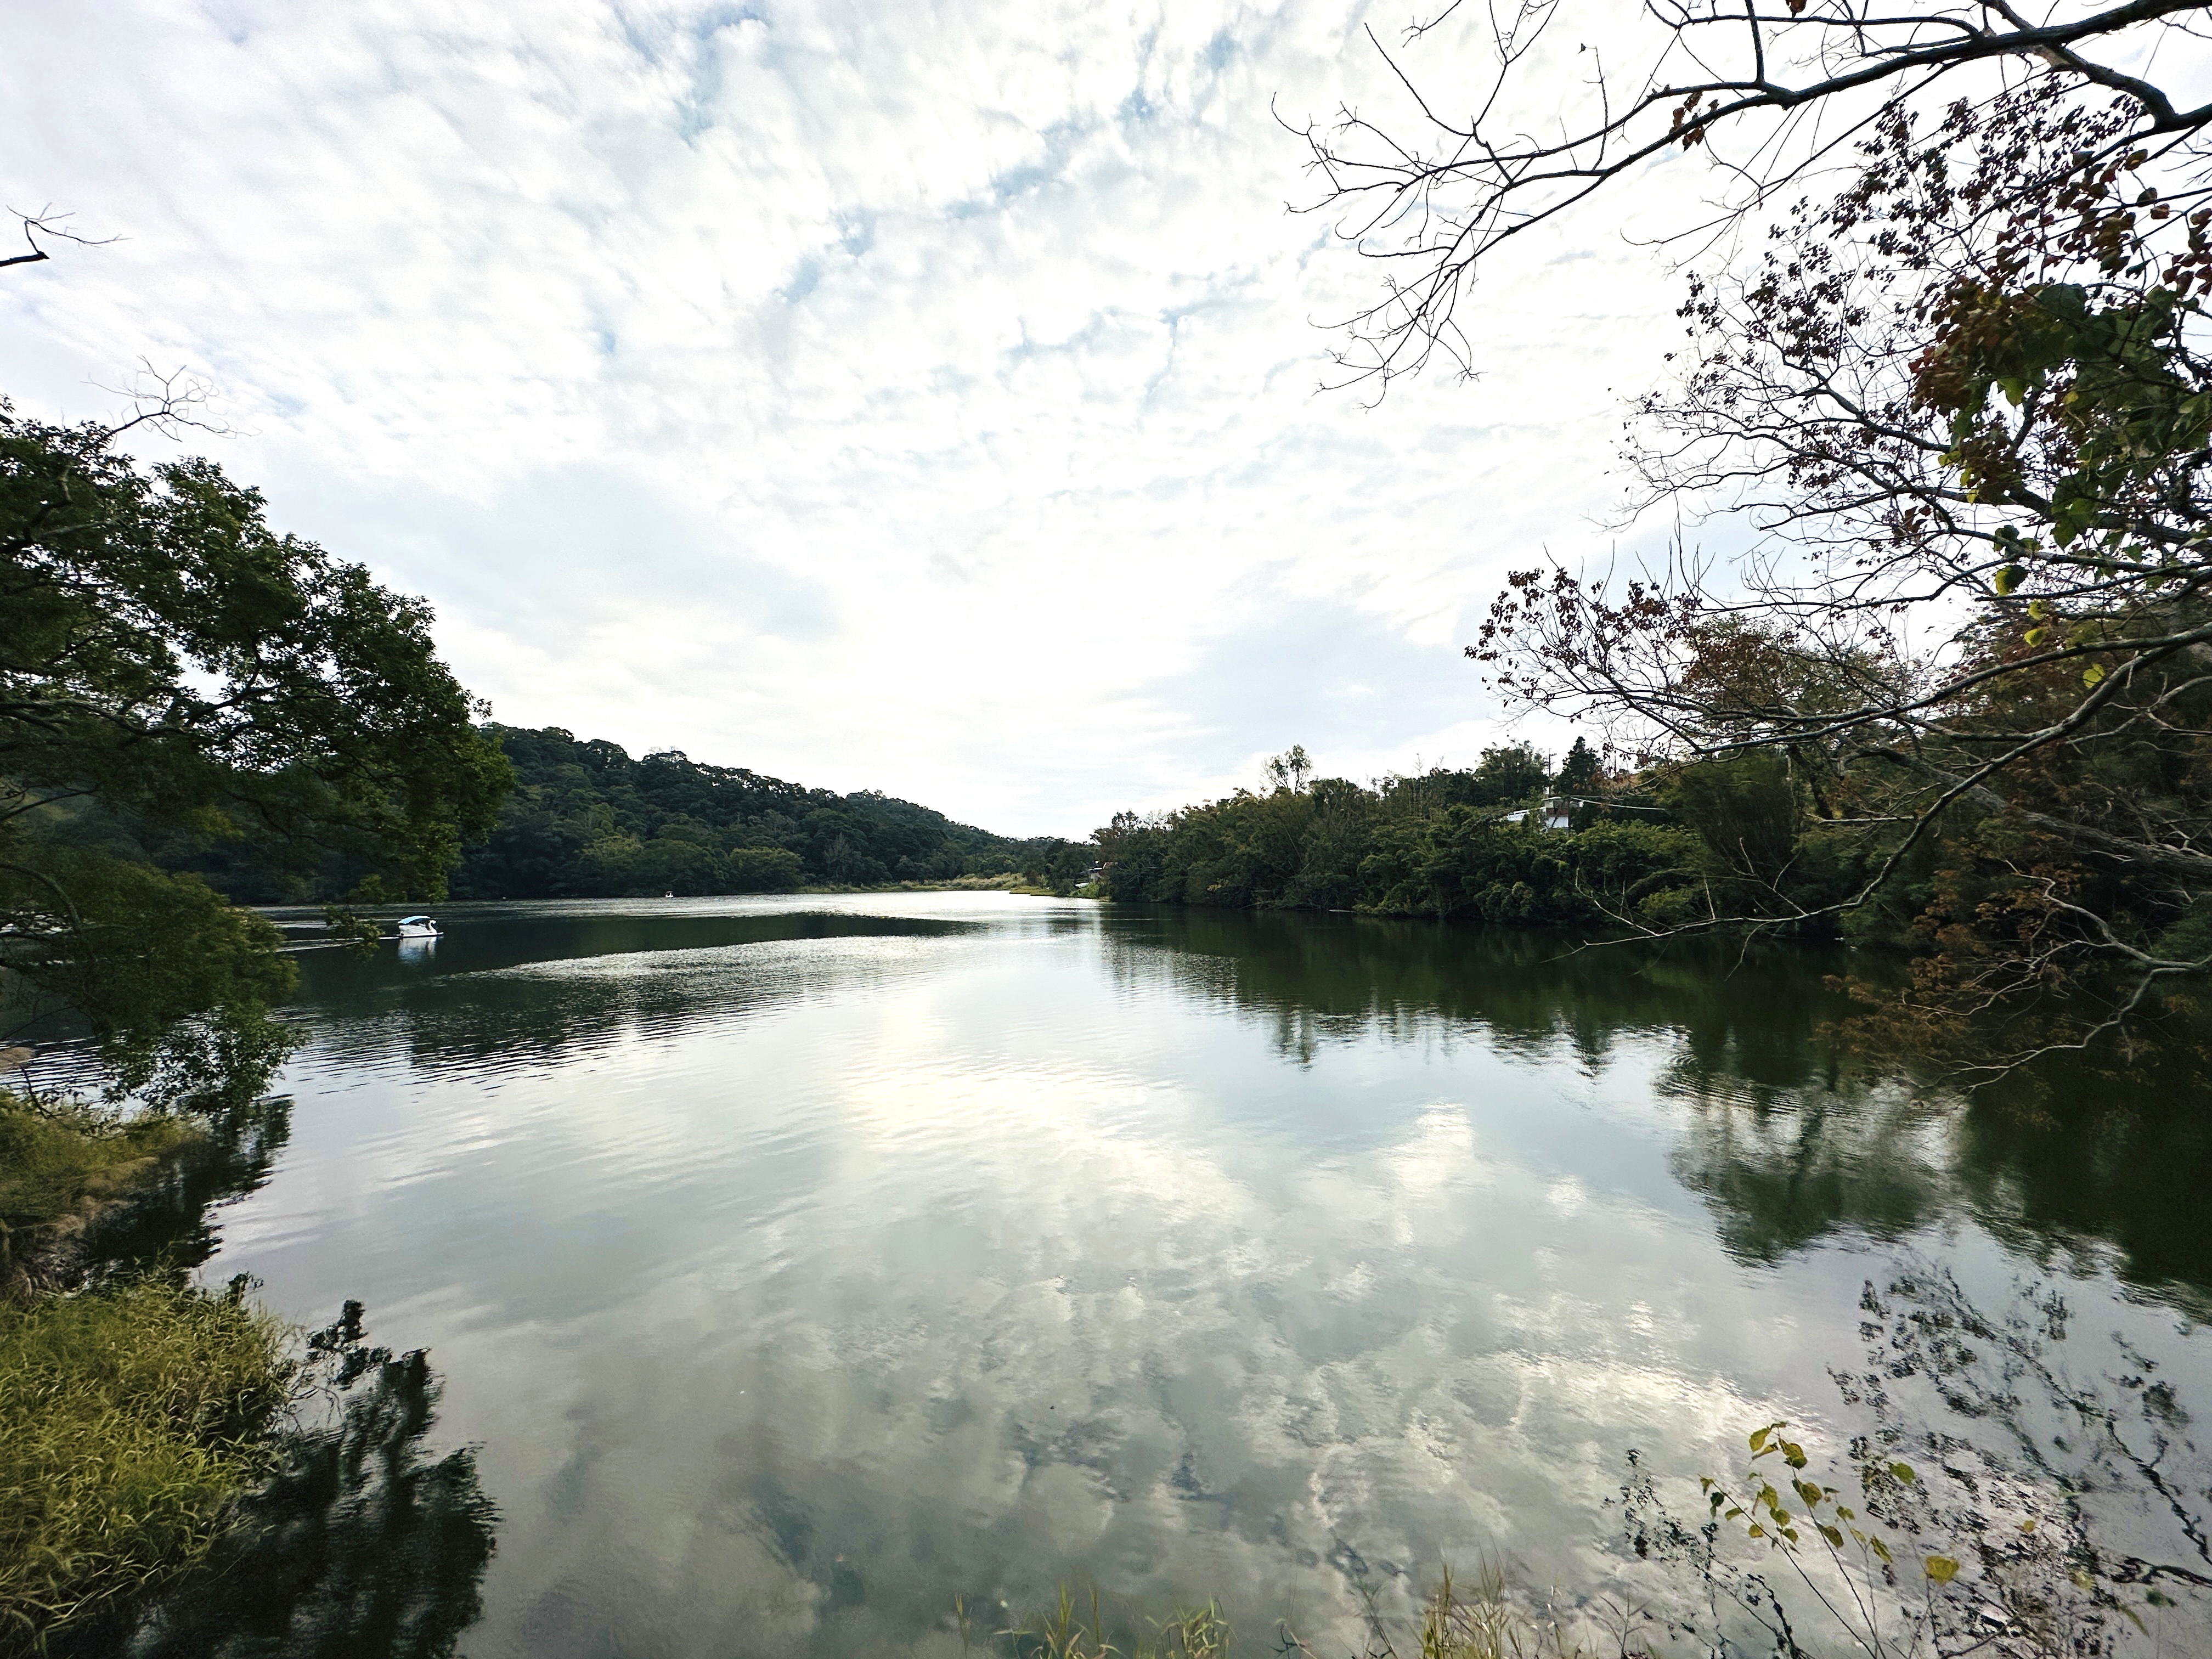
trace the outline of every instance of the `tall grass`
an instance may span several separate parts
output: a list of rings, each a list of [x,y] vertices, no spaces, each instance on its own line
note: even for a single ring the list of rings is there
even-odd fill
[[[1601,1601],[1565,1617],[1550,1606],[1533,1607],[1513,1596],[1502,1570],[1487,1565],[1469,1583],[1444,1567],[1414,1620],[1395,1623],[1382,1614],[1370,1592],[1366,1609],[1367,1640],[1358,1659],[1650,1659],[1651,1638],[1661,1627],[1641,1610]],[[1148,1632],[1110,1632],[1095,1587],[1081,1599],[1062,1584],[1053,1609],[1007,1628],[984,1633],[976,1631],[964,1602],[955,1600],[955,1621],[965,1647],[988,1646],[1018,1659],[1227,1659],[1234,1632],[1215,1601],[1152,1623]],[[1285,1624],[1277,1624],[1255,1649],[1283,1659],[1352,1659],[1349,1655],[1324,1655],[1304,1641]]]
[[[215,1541],[230,1502],[269,1468],[274,1426],[284,1411],[294,1372],[286,1328],[246,1300],[242,1279],[222,1294],[145,1279],[72,1296],[51,1296],[0,1308],[0,1647],[38,1645],[50,1634],[158,1587],[200,1562]]]
[[[1642,1610],[1600,1599],[1565,1617],[1551,1603],[1534,1607],[1513,1599],[1502,1569],[1488,1564],[1468,1587],[1456,1582],[1448,1565],[1425,1601],[1412,1634],[1412,1646],[1420,1659],[1646,1659],[1657,1625]],[[1367,1659],[1398,1659],[1400,1649],[1386,1622],[1370,1615]]]
[[[23,1291],[43,1275],[63,1245],[101,1207],[122,1196],[171,1157],[205,1138],[198,1128],[172,1115],[144,1114],[125,1117],[75,1103],[41,1106],[0,1090],[0,1295]]]
[[[1087,1607],[1081,1607],[1066,1583],[1060,1585],[1054,1609],[1012,1628],[978,1630],[963,1598],[955,1597],[955,1622],[965,1649],[1011,1649],[1018,1659],[1222,1659],[1228,1650],[1232,1630],[1214,1602],[1154,1622],[1151,1633],[1127,1638],[1127,1647],[1109,1640],[1096,1586],[1088,1590]]]

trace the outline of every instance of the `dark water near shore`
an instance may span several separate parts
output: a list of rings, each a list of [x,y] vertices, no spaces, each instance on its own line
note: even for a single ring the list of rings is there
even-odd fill
[[[1440,1562],[1497,1559],[1528,1583],[1598,1583],[1615,1562],[1603,1505],[1631,1445],[1681,1471],[1719,1467],[1745,1428],[1778,1417],[1839,1428],[1826,1368],[1856,1358],[1859,1287],[1909,1251],[1993,1298],[2039,1272],[2202,1398],[2212,1379],[2211,1129],[2201,1104],[2104,1084],[2029,1121],[1834,1066],[1819,1038],[1838,962],[1808,953],[1638,960],[1454,928],[1341,917],[1131,913],[991,894],[452,907],[443,940],[362,958],[305,951],[289,1139],[266,1186],[218,1215],[222,1243],[204,1275],[252,1271],[280,1312],[315,1325],[357,1297],[379,1341],[431,1351],[446,1443],[477,1442],[483,1486],[503,1515],[471,1655],[957,1652],[950,1602],[1036,1604],[1071,1573],[1154,1605],[1220,1595],[1257,1651],[1273,1619],[1352,1641],[1362,1579],[1393,1597]]]

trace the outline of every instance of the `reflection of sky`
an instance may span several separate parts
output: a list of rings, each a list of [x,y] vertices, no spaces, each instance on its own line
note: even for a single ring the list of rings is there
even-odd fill
[[[446,1432],[483,1442],[486,1484],[507,1515],[473,1654],[707,1650],[743,1632],[753,1650],[852,1651],[918,1639],[960,1594],[1031,1602],[1071,1570],[1153,1602],[1222,1593],[1237,1611],[1349,1634],[1358,1574],[1383,1583],[1494,1551],[1535,1582],[1594,1582],[1623,1448],[1654,1448],[1670,1468],[1718,1468],[1723,1438],[1773,1414],[1819,1421],[1833,1400],[1822,1368],[1850,1356],[1868,1234],[1914,1237],[2001,1286],[2006,1263],[1943,1190],[1942,1115],[1877,1094],[1806,1165],[1872,1219],[1764,1249],[1729,1237],[1731,1171],[1770,1162],[1781,1123],[1683,1093],[1672,1041],[1658,1024],[1614,1034],[1598,1067],[1571,1036],[1494,1042],[1472,1020],[1330,1021],[1328,1042],[1285,1048],[1278,1008],[1239,1006],[1207,963],[1123,949],[1097,911],[989,896],[838,902],[848,932],[766,921],[747,941],[528,962],[514,928],[538,926],[550,950],[592,949],[557,921],[457,926],[431,961],[323,969],[308,988],[319,1036],[295,1066],[295,1141],[276,1182],[233,1213],[216,1273],[252,1269],[283,1311],[306,1321],[360,1296],[380,1341],[428,1345],[448,1380]]]

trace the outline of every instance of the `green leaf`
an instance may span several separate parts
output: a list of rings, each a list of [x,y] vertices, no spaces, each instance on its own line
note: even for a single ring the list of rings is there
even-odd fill
[[[1992,583],[1995,592],[2001,596],[2010,595],[2026,578],[2027,573],[2025,568],[2016,563],[2002,567],[1994,574]]]
[[[1823,1523],[1816,1523],[1819,1531],[1832,1547],[1840,1548],[1843,1540],[1842,1534],[1837,1528]]]
[[[1947,1583],[1955,1577],[1960,1569],[1960,1564],[1955,1559],[1932,1554],[1925,1559],[1924,1568],[1927,1577],[1939,1584]]]
[[[2101,665],[2093,665],[2083,671],[2082,678],[2085,686],[2094,687],[2106,677],[2106,672]]]
[[[1771,1427],[1763,1427],[1752,1432],[1748,1438],[1749,1449],[1755,1453],[1762,1451],[1771,1431]]]
[[[1887,1467],[1887,1471],[1892,1477],[1900,1482],[1909,1484],[1915,1480],[1915,1473],[1910,1466],[1901,1462],[1893,1462]]]

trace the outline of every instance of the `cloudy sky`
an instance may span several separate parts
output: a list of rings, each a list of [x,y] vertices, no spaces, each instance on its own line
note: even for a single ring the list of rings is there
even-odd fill
[[[1674,289],[1613,207],[1495,269],[1467,312],[1482,378],[1401,384],[1379,410],[1323,390],[1331,320],[1373,292],[1376,273],[1285,204],[1311,198],[1301,142],[1273,119],[1405,111],[1362,27],[1398,39],[1404,4],[789,3],[300,3],[15,1],[0,78],[0,182],[10,207],[67,209],[85,233],[123,238],[0,279],[0,384],[27,414],[104,416],[141,361],[203,377],[234,432],[203,446],[270,495],[275,519],[434,601],[445,653],[504,722],[551,726],[843,789],[878,787],[1009,833],[1084,833],[1121,806],[1171,805],[1253,781],[1264,754],[1303,741],[1327,771],[1356,776],[1475,756],[1499,720],[1460,647],[1510,565],[1598,553],[1620,401],[1659,373]],[[1409,59],[1431,87],[1472,88],[1466,42],[1437,40]]]

